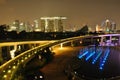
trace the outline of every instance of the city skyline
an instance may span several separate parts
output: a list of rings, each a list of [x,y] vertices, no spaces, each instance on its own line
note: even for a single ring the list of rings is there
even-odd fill
[[[0,14],[1,12],[0,19],[0,24],[9,24],[15,20],[28,21],[31,23],[33,23],[34,20],[44,16],[64,16],[68,17],[68,24],[71,26],[76,26],[81,27],[85,24],[86,24],[91,27],[95,27],[97,25],[95,24],[101,25],[101,24],[104,20],[109,19],[113,21],[117,24],[117,28],[120,29],[119,27],[120,25],[120,19],[119,15],[120,13],[119,9],[120,5],[119,6],[120,2],[119,0],[89,0],[91,1],[87,0],[18,0],[0,0]]]

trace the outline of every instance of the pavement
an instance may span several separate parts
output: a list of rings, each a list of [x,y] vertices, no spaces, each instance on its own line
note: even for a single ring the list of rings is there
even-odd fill
[[[54,48],[53,52],[55,52],[55,56],[52,62],[48,64],[44,67],[41,69],[39,70],[42,71],[45,75],[45,80],[68,80],[67,76],[64,74],[64,70],[65,68],[70,62],[73,57],[76,56],[76,55],[78,52],[82,47],[62,47],[64,48],[56,47],[58,48]]]

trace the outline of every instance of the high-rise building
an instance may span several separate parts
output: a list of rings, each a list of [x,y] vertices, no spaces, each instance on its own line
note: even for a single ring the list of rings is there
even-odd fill
[[[15,20],[13,23],[13,27],[14,25],[16,27],[16,31],[19,32],[20,27],[20,23],[19,20]]]
[[[40,18],[41,20],[41,31],[48,32],[63,32],[63,31],[64,23],[63,25],[64,20],[68,19],[65,17],[42,17]]]
[[[26,22],[25,25],[25,30],[26,32],[30,32],[34,31],[33,26],[34,25],[32,25],[28,22]]]
[[[116,23],[112,21],[107,19],[107,20],[104,21],[101,26],[102,27],[104,32],[109,33],[114,33],[116,30]]]
[[[34,21],[34,31],[41,31],[40,27],[40,23],[38,19],[37,19],[35,20]]]
[[[116,23],[114,22],[110,23],[112,24],[111,27],[111,32],[114,32],[115,34],[116,30]]]
[[[26,30],[25,23],[23,22],[21,22],[19,26],[19,32],[24,31]]]
[[[20,24],[19,20],[15,20],[10,26],[11,27],[7,30],[10,31],[15,31],[19,32]]]
[[[96,30],[94,31],[99,32],[103,30],[101,27],[102,26],[96,25]]]

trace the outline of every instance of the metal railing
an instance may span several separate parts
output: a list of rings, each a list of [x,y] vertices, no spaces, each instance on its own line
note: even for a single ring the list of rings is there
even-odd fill
[[[60,40],[52,42],[45,44],[42,45],[31,49],[24,52],[12,59],[0,66],[0,80],[12,80],[15,74],[15,73],[19,67],[19,66],[24,65],[30,60],[38,53],[36,52],[39,52],[43,49],[47,47],[49,47],[57,45],[61,43],[70,42],[74,40],[78,40],[82,38],[88,37],[90,36],[77,36],[79,37],[74,37]]]
[[[37,47],[33,48],[24,52],[12,59],[8,61],[2,65],[0,67],[0,80],[12,80],[13,77],[15,72],[18,68],[20,65],[24,65],[26,63],[31,59],[33,58],[35,54],[41,50],[41,49],[50,44],[50,43]]]
[[[8,61],[2,65],[0,67],[0,80],[13,80],[13,78],[15,74],[15,73],[19,67],[19,66],[23,65],[22,66],[24,65],[35,56],[37,52],[39,52],[43,49],[47,47],[49,47],[65,42],[70,42],[71,40],[75,40],[81,38],[80,35],[79,37],[69,38],[65,39],[52,42],[45,44],[42,45],[31,49],[24,52],[20,54],[14,58]]]

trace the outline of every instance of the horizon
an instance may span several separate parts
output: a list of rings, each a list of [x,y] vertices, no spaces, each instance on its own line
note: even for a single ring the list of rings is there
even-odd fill
[[[73,27],[75,26],[80,27],[81,27],[86,24],[87,25],[93,28],[98,24],[99,25],[100,25],[107,19],[111,20],[115,22],[117,26],[117,29],[120,29],[119,27],[120,25],[120,17],[119,19],[120,9],[119,11],[120,4],[119,6],[120,1],[118,0],[97,0],[99,1],[93,0],[90,1],[86,0],[68,0],[60,0],[62,1],[56,0],[50,0],[52,1],[46,0],[19,0],[21,1],[15,0],[0,0],[0,10],[1,8],[0,14],[1,12],[0,20],[0,24],[10,24],[15,20],[20,20],[20,21],[33,23],[34,20],[44,16],[64,16],[68,18],[67,20],[67,24]]]

